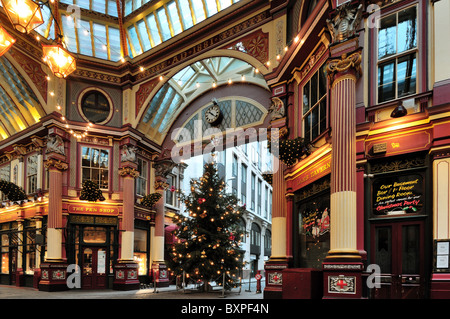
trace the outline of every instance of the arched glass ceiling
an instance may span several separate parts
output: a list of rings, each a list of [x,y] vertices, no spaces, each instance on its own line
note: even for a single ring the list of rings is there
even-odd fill
[[[5,57],[0,57],[0,140],[5,139],[14,134],[23,130],[27,127],[38,122],[44,112],[39,110],[39,104],[38,99],[25,80]]]
[[[262,75],[252,66],[246,62],[235,58],[225,57],[212,57],[194,63],[186,67],[178,72],[165,83],[152,98],[144,114],[140,125],[140,129],[152,136],[160,135],[166,133],[180,111],[194,99],[207,91],[212,89],[221,85],[232,85],[235,83],[253,83],[267,88],[267,85]]]
[[[123,0],[124,7],[123,28],[125,32],[128,55],[133,58],[153,48],[236,3],[241,0],[166,0],[162,1],[148,0]],[[123,56],[124,51],[120,39],[120,33],[116,0],[60,0],[59,12],[61,16],[61,25],[64,42],[69,50],[75,53],[118,62]],[[55,25],[49,8],[45,4],[42,9],[45,23],[38,28],[37,32],[46,38],[55,38]],[[91,14],[86,14],[86,10],[102,14],[101,18],[93,18]],[[143,11],[136,15],[132,15],[138,9]],[[78,7],[84,9],[78,11]]]

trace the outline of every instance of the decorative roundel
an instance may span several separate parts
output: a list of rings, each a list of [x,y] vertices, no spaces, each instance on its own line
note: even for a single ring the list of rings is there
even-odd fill
[[[95,124],[103,124],[109,121],[113,113],[113,106],[111,101],[108,95],[103,91],[99,89],[95,88],[90,88],[85,90],[80,94],[79,105],[79,109],[82,116],[85,120]]]

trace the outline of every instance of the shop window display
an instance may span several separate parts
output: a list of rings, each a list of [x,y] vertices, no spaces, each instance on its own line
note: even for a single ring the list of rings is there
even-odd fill
[[[298,219],[299,223],[298,227],[299,249],[299,266],[302,268],[315,268],[320,269],[322,266],[322,261],[326,256],[330,248],[330,197],[328,193],[327,195],[319,196],[309,199],[303,202],[299,205]]]

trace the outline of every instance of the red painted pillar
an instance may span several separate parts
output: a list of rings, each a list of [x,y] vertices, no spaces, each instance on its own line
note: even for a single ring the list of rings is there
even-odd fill
[[[138,271],[138,265],[134,260],[134,213],[135,191],[135,180],[139,175],[136,164],[131,157],[123,157],[118,173],[122,180],[122,186],[123,202],[121,230],[120,234],[121,238],[120,257],[117,263],[114,267],[114,274],[113,289],[118,290],[135,290],[139,288]],[[133,145],[124,145],[127,149],[127,154],[134,154]]]
[[[155,175],[155,191],[162,195],[160,199],[155,206],[156,213],[155,218],[155,224],[154,235],[152,239],[153,244],[152,247],[152,253],[153,257],[152,268],[153,279],[157,287],[167,287],[169,284],[169,280],[167,268],[164,261],[164,251],[165,235],[164,230],[165,206],[165,191],[168,187],[167,180],[167,176],[176,164],[170,159],[161,159],[154,163]]]
[[[360,74],[361,52],[357,50],[349,53],[343,53],[340,58],[333,59],[328,63],[327,68],[331,89],[330,100],[332,139],[331,170],[330,223],[330,250],[323,263],[324,279],[324,298],[362,298],[362,274],[363,266],[358,248],[357,231],[358,224],[357,211],[356,135],[356,82]]]
[[[58,135],[52,135],[51,139],[56,143],[47,143],[47,158],[44,165],[49,170],[49,193],[47,231],[47,252],[45,260],[40,266],[41,274],[41,278],[39,284],[39,290],[50,291],[68,290],[66,283],[66,275],[67,265],[66,261],[63,257],[63,245],[62,241],[63,237],[62,195],[63,183],[63,174],[68,168],[68,164],[65,162],[66,158],[64,148],[64,141],[62,137]],[[54,128],[55,132],[58,129]]]

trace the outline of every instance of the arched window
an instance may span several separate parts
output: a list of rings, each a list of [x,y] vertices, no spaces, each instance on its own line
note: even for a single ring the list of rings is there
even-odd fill
[[[252,223],[250,237],[250,253],[253,254],[260,254],[261,248],[261,230],[259,226],[255,223]]]
[[[271,254],[271,231],[268,229],[266,229],[264,240],[264,255],[266,256],[270,256]]]

